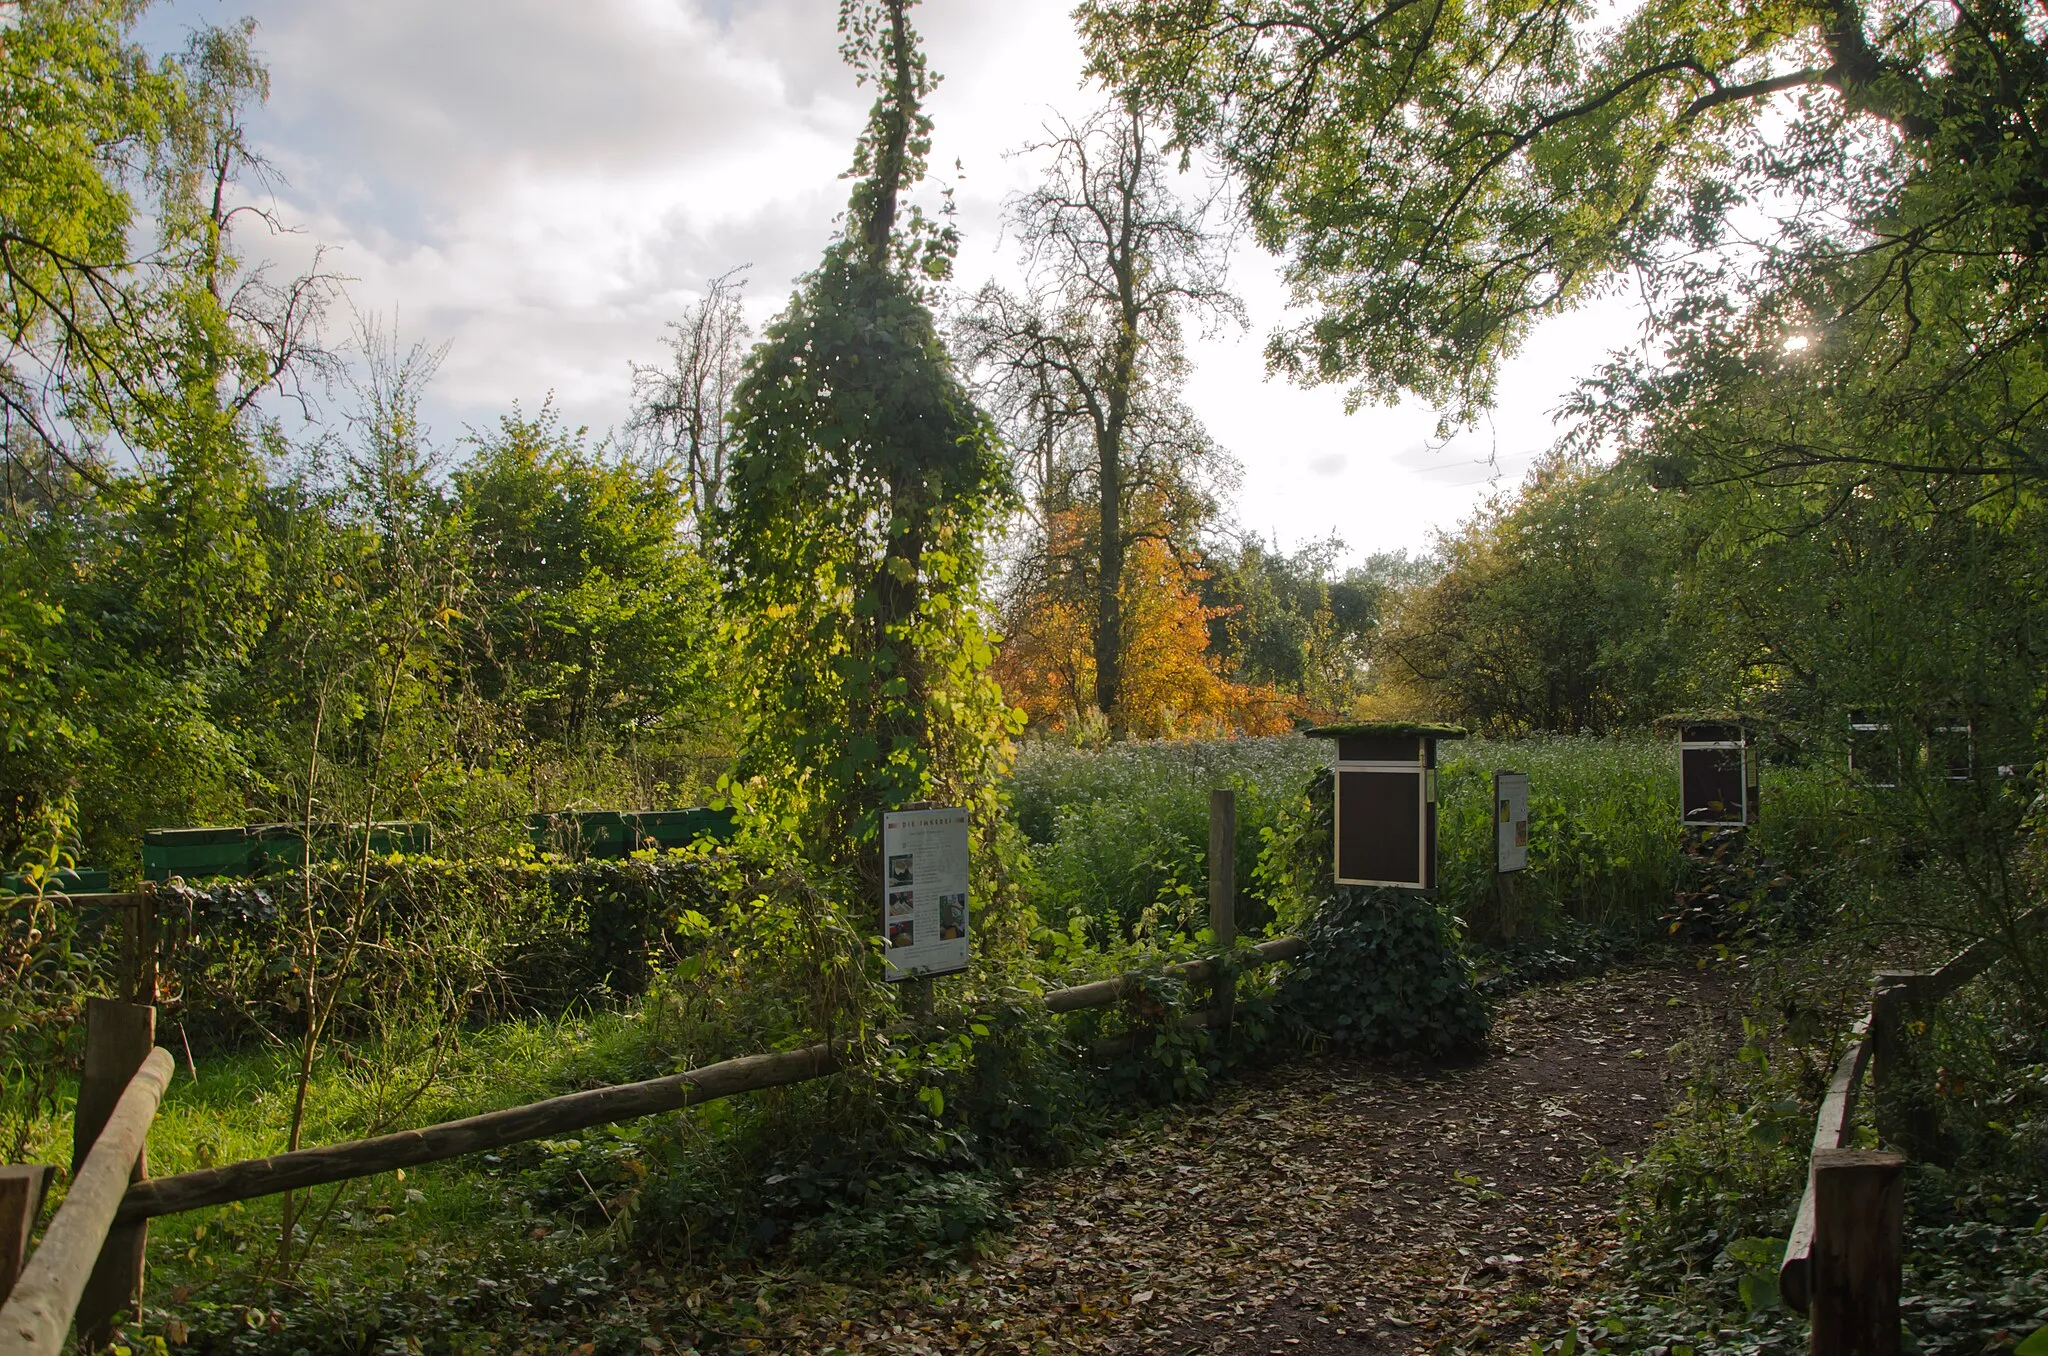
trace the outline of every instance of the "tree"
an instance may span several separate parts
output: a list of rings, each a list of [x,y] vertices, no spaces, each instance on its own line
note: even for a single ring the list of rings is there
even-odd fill
[[[634,404],[628,423],[629,434],[645,441],[658,470],[675,478],[687,492],[699,534],[722,506],[729,449],[728,420],[750,333],[742,313],[743,269],[735,269],[710,280],[687,321],[669,323],[670,363],[666,368],[633,364]]]
[[[1081,565],[1091,592],[1093,702],[1119,738],[1131,725],[1125,699],[1129,639],[1124,611],[1125,574],[1135,542],[1169,539],[1191,552],[1194,528],[1213,510],[1202,477],[1228,471],[1223,456],[1178,396],[1188,371],[1182,329],[1188,313],[1241,317],[1240,305],[1223,288],[1223,245],[1210,228],[1211,203],[1186,201],[1169,184],[1163,154],[1136,112],[1103,112],[1077,127],[1066,123],[1041,150],[1052,156],[1043,184],[1010,204],[1010,222],[1024,243],[1028,282],[1021,295],[992,284],[982,291],[962,328],[973,363],[1019,450],[1037,507],[1040,546],[1053,548],[1052,518],[1085,502],[1090,535],[1069,545],[1052,569]]]
[[[1489,398],[1493,373],[1540,316],[1572,306],[1632,268],[1671,278],[1674,260],[1696,303],[1736,281],[1719,264],[1744,259],[1771,279],[1838,279],[1844,286],[1811,321],[1824,327],[1851,313],[1895,322],[1878,362],[1914,341],[1917,275],[1988,270],[2008,287],[1983,303],[1987,315],[2021,320],[2041,293],[2036,260],[2047,201],[2038,155],[2048,52],[2029,13],[2002,0],[1866,8],[1855,0],[1705,7],[1665,0],[1636,7],[1610,26],[1590,23],[1577,0],[1489,0],[1458,6],[1402,0],[1087,0],[1080,11],[1097,72],[1141,106],[1164,111],[1181,143],[1212,147],[1239,178],[1261,239],[1287,252],[1289,281],[1311,319],[1272,340],[1274,364],[1309,380],[1355,380],[1358,397],[1385,398],[1405,389],[1466,408]]]
[[[1402,597],[1373,649],[1384,706],[1404,697],[1414,713],[1462,720],[1494,734],[1612,732],[1641,727],[1699,695],[1692,654],[1677,623],[1687,537],[1680,521],[1633,473],[1554,457],[1539,465],[1512,499],[1496,499],[1441,545],[1442,575]],[[1726,688],[1704,694],[1726,699]]]
[[[120,0],[65,4],[54,0],[11,0],[0,6],[0,104],[12,127],[35,129],[35,135],[9,135],[0,156],[0,321],[7,345],[0,373],[9,497],[18,503],[63,493],[68,476],[104,485],[107,473],[90,442],[97,416],[121,387],[139,382],[119,351],[122,327],[141,321],[146,303],[128,241],[137,213],[129,182],[158,154],[180,90],[170,72],[151,71],[143,54],[122,39],[129,5]]]
[[[478,614],[470,668],[481,695],[512,707],[528,739],[568,748],[613,747],[623,739],[650,734],[705,695],[715,585],[705,560],[682,533],[687,504],[667,471],[607,457],[545,407],[537,417],[507,416],[453,477],[455,511],[470,543],[473,598]]]
[[[1227,611],[1205,599],[1206,571],[1162,538],[1147,536],[1132,543],[1119,600],[1125,621],[1124,652],[1127,662],[1121,734],[1142,738],[1191,738],[1284,733],[1307,711],[1299,698],[1267,682],[1237,682],[1225,674],[1220,653],[1212,649],[1212,637]],[[1003,613],[1004,640],[993,673],[1037,727],[1082,738],[1109,733],[1094,702],[1093,589],[1073,587],[1073,578],[1035,567],[1072,558],[1071,543],[1088,535],[1087,508],[1074,508],[1054,517],[1048,548],[1016,582]]]
[[[852,191],[843,231],[752,352],[735,397],[726,507],[714,519],[732,634],[750,684],[735,795],[771,821],[805,826],[804,847],[818,862],[877,871],[870,851],[884,807],[943,795],[985,800],[1010,717],[984,671],[992,655],[980,617],[979,579],[989,535],[1007,504],[1007,475],[991,427],[957,377],[920,288],[949,267],[954,235],[899,202],[923,174],[931,127],[922,105],[933,84],[907,17],[911,0],[844,1],[841,11],[842,53],[879,91],[855,154]]]
[[[1267,686],[1299,697],[1307,709],[1332,715],[1349,709],[1363,688],[1374,636],[1386,602],[1387,589],[1359,569],[1335,576],[1334,561],[1344,544],[1336,538],[1307,543],[1291,554],[1269,548],[1248,536],[1232,545],[1205,552],[1204,597],[1216,614],[1211,624],[1210,651],[1221,660],[1223,671],[1243,683]]]
[[[267,470],[277,430],[255,407],[264,390],[296,390],[297,375],[324,365],[316,334],[332,281],[317,269],[280,287],[241,265],[231,245],[237,223],[261,212],[236,202],[244,175],[263,176],[241,129],[247,107],[267,95],[267,75],[249,47],[250,26],[198,29],[181,55],[154,65],[124,37],[132,5],[28,1],[0,5],[0,102],[13,126],[36,128],[0,155],[0,319],[8,338],[0,375],[5,485],[0,574],[36,604],[16,614],[41,619],[55,664],[43,671],[62,719],[20,726],[50,733],[32,779],[3,793],[25,810],[76,785],[90,834],[173,805],[186,814],[219,806],[249,773],[230,752],[235,680],[268,622]]]

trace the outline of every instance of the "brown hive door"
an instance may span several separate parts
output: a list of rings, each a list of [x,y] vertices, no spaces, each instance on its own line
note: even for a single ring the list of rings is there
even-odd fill
[[[1407,770],[1339,770],[1337,793],[1337,876],[1340,881],[1397,884],[1420,888],[1428,884],[1423,856],[1423,769]]]

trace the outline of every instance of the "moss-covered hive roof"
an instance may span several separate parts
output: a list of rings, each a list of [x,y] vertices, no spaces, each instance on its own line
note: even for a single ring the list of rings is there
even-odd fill
[[[1327,739],[1370,737],[1399,738],[1423,738],[1441,740],[1456,740],[1468,737],[1468,730],[1461,726],[1423,722],[1401,721],[1369,721],[1312,727],[1303,732],[1307,737]]]

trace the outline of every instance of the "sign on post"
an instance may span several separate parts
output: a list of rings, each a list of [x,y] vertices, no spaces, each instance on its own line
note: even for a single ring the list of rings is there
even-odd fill
[[[1436,742],[1464,737],[1458,727],[1379,722],[1313,728],[1306,734],[1335,741],[1334,876],[1338,884],[1427,890],[1434,887],[1436,871]]]
[[[970,956],[968,811],[956,808],[887,811],[883,819],[883,898],[881,902],[887,980],[899,981],[964,971]]]
[[[1527,869],[1529,836],[1528,775],[1517,772],[1501,771],[1494,774],[1494,797],[1496,837],[1496,873],[1520,872]]]

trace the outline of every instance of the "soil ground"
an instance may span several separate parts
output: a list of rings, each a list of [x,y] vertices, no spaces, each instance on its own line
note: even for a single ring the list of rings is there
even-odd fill
[[[969,1271],[874,1289],[802,1286],[763,1296],[766,1323],[732,1349],[765,1351],[1016,1352],[1372,1354],[1438,1349],[1497,1350],[1559,1336],[1613,1244],[1619,1182],[1611,1168],[1647,1145],[1680,1084],[1671,1049],[1700,1027],[1727,1028],[1726,984],[1714,974],[1669,969],[1637,971],[1528,991],[1500,1005],[1487,1054],[1469,1065],[1405,1073],[1342,1058],[1305,1060],[1230,1084],[1212,1103],[1117,1143],[1087,1164],[1035,1178],[1015,1205],[1021,1224]]]

